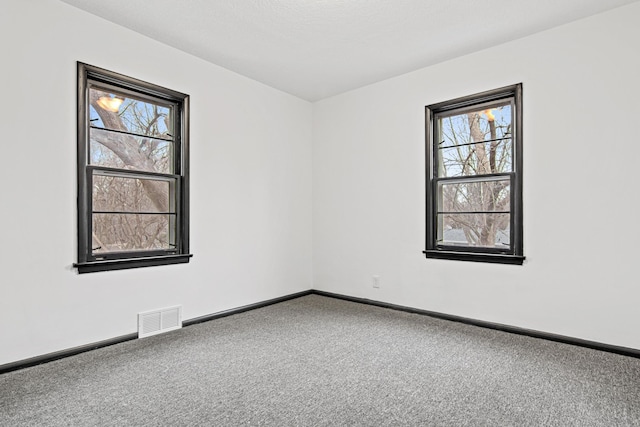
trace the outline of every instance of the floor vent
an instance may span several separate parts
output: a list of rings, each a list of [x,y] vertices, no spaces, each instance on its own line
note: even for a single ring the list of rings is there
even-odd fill
[[[182,326],[182,306],[175,306],[146,312],[138,314],[138,337],[142,338],[162,333],[181,328]]]

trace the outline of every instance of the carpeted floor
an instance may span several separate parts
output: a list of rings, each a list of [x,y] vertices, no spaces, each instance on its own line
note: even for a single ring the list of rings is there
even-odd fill
[[[640,360],[628,357],[315,295],[308,296],[144,339],[132,341],[0,376],[0,426],[229,426],[252,425],[277,426],[640,426]]]

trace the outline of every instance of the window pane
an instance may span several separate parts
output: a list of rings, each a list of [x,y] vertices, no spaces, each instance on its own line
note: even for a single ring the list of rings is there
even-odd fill
[[[501,249],[508,249],[510,246],[510,214],[498,213],[489,214],[481,213],[463,213],[461,214],[438,214],[438,226],[437,245],[443,245],[485,247]]]
[[[125,177],[99,174],[101,173],[94,170],[92,195],[93,211],[120,212],[175,212],[175,204],[172,200],[172,187],[175,188],[175,181],[171,181],[155,179],[146,179],[135,177]]]
[[[175,248],[175,220],[174,215],[148,214],[92,214],[92,254],[97,255],[112,252],[148,250],[169,250]]]
[[[438,182],[438,204],[437,208],[438,212],[479,212],[510,211],[510,179],[501,177],[497,179],[477,181],[466,181]]]
[[[437,116],[438,166],[437,176],[445,177],[479,175],[509,172],[513,171],[512,162],[512,110],[510,102],[500,104],[488,105],[453,115],[441,115]]]
[[[109,167],[138,170],[171,174],[173,170],[173,145],[171,141],[136,136],[94,128],[90,128],[90,164]]]
[[[144,100],[132,98],[125,95],[93,87],[89,90],[90,108],[90,126],[108,129],[140,135],[166,139],[173,139],[173,123],[172,110],[170,106],[154,103]]]
[[[443,177],[472,176],[489,173],[498,173],[509,172],[513,170],[512,163],[512,139],[508,138],[490,143],[458,146],[441,148],[439,151],[440,171],[438,176]],[[486,162],[480,160],[484,158]]]

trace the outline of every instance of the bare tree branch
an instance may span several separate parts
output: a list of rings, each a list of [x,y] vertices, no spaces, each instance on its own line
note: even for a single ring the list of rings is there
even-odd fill
[[[120,158],[126,167],[138,170],[155,171],[156,169],[154,162],[149,156],[142,151],[140,145],[133,136],[120,133],[102,131],[94,129],[91,133],[92,140],[101,144],[108,148]],[[95,109],[106,129],[111,129],[119,131],[128,131],[121,118],[117,113],[108,111],[100,107],[96,102],[100,97],[110,95],[107,93],[94,90],[90,92],[90,103]],[[158,211],[165,212],[169,210],[169,196],[166,191],[166,187],[163,183],[152,180],[140,180],[148,196]]]

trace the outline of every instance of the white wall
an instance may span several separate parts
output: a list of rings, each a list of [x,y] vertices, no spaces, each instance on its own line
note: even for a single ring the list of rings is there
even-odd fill
[[[186,319],[313,288],[640,349],[636,304],[640,297],[634,264],[639,233],[634,209],[638,202],[636,160],[640,152],[635,124],[640,116],[637,54],[640,37],[640,3],[322,101],[314,106],[112,24],[56,0],[4,0],[0,22],[4,103],[0,104],[3,149],[2,240],[0,254],[0,365],[135,332],[137,312],[182,303]],[[191,94],[191,247],[194,257],[190,264],[80,275],[71,267],[76,258],[75,179],[76,166],[75,107],[76,61],[82,61]],[[525,266],[506,266],[425,259],[421,252],[424,248],[424,105],[519,82],[524,83],[525,211]],[[371,275],[381,275],[381,289],[372,289]]]
[[[627,347],[640,349],[638,306],[640,299],[637,268],[638,242],[638,160],[640,153],[638,130],[640,85],[638,55],[640,48],[640,2],[619,9],[318,102],[314,106],[313,185],[313,270],[313,288]],[[424,107],[430,104],[520,82],[524,85],[524,224],[525,266],[512,266],[425,259],[421,252],[425,246]],[[381,276],[381,289],[372,288],[372,274]]]
[[[2,102],[0,113],[2,152],[1,233],[0,258],[0,365],[19,360],[136,332],[136,313],[177,304],[183,304],[185,320],[311,288],[311,174],[312,108],[311,104],[205,62],[55,0],[4,0],[0,17]],[[190,264],[80,275],[70,266],[76,261],[76,142],[75,127],[76,61],[81,61],[191,94],[191,251],[194,255]]]

